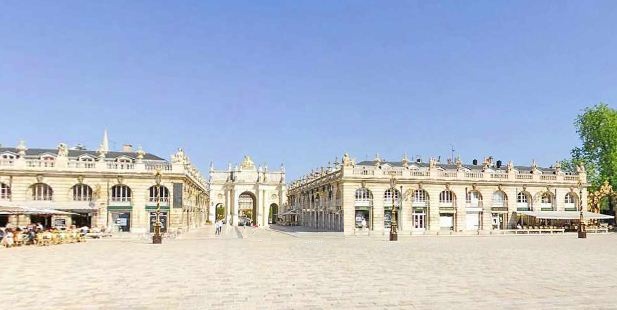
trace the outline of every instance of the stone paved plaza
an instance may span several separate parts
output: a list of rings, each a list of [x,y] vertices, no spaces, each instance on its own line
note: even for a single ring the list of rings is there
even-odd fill
[[[584,241],[571,234],[556,236],[408,237],[396,242],[388,242],[381,238],[344,238],[339,236],[312,234],[297,235],[249,228],[229,229],[221,236],[215,237],[209,228],[157,245],[148,244],[146,240],[124,239],[90,240],[84,244],[70,244],[45,247],[25,247],[0,250],[0,293],[3,305],[15,309],[35,308],[40,309],[293,309],[355,308],[372,309],[398,308],[403,309],[503,309],[616,309],[617,281],[615,277],[617,252],[617,234],[591,235]]]

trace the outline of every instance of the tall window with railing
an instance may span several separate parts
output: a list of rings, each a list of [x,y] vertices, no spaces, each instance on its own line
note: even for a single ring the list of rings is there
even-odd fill
[[[425,190],[421,189],[419,189],[414,191],[413,196],[412,204],[415,205],[419,205],[423,206],[427,204],[429,199],[428,198],[428,194]]]
[[[10,186],[4,183],[0,183],[0,199],[3,200],[10,200],[11,198],[11,190]]]
[[[517,209],[520,210],[528,210],[530,209],[530,205],[529,203],[531,199],[530,200],[530,195],[527,193],[522,191],[517,194]]]
[[[443,190],[439,195],[439,203],[442,204],[454,204],[455,202],[455,196],[453,192],[449,190]]]
[[[387,189],[384,193],[384,205],[386,206],[390,206],[394,203],[396,205],[398,205],[400,197],[400,193],[398,190],[394,189],[394,190],[390,188],[391,189]]]
[[[89,186],[85,184],[77,184],[72,187],[73,194],[73,200],[76,201],[92,201],[93,193],[92,188]]]
[[[44,183],[37,183],[31,186],[32,193],[32,199],[38,201],[51,201],[53,197],[53,192],[52,188],[48,185]]]
[[[543,192],[541,198],[541,209],[544,210],[552,210],[553,208],[553,198],[551,193],[549,192]]]
[[[168,203],[169,201],[170,193],[167,187],[161,185],[157,186],[156,185],[149,188],[149,202],[156,203],[158,198],[159,203]]]
[[[506,206],[507,202],[506,194],[502,191],[495,191],[493,194],[493,198],[492,205],[495,207],[502,207]]]
[[[480,192],[475,190],[471,190],[473,191],[468,191],[466,195],[466,202],[468,207],[481,207],[482,205],[482,196]]]
[[[130,187],[129,187],[125,185],[114,185],[111,189],[111,201],[116,202],[130,202],[131,200],[132,193]]]
[[[577,209],[577,205],[576,205],[578,200],[576,194],[572,192],[570,192],[565,195],[565,210],[568,211],[576,211]]]
[[[373,198],[372,194],[370,190],[366,188],[360,188],[356,190],[355,195],[355,205],[358,206],[368,206],[372,204],[372,200]]]

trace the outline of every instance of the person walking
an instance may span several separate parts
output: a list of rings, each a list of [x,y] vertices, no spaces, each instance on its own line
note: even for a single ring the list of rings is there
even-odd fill
[[[218,219],[215,223],[215,235],[219,235],[220,233],[220,223]]]

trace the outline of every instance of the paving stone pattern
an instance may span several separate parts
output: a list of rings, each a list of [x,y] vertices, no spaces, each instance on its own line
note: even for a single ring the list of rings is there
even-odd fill
[[[89,240],[86,244],[70,244],[45,247],[26,247],[0,250],[0,301],[11,309],[204,309],[515,309],[617,309],[617,283],[615,262],[617,257],[617,234],[591,235],[584,241],[571,234],[559,236],[411,237],[389,243],[382,238],[321,236],[317,233],[297,235],[253,228],[225,228],[222,236],[215,236],[209,227],[173,240],[165,240],[163,245],[151,245],[146,240],[132,239]]]

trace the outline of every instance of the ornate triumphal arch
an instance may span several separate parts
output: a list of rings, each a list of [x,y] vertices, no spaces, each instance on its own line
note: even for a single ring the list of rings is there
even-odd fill
[[[217,170],[211,164],[210,171],[210,195],[211,199],[210,210],[210,221],[221,219],[235,226],[249,222],[260,227],[267,227],[270,223],[275,223],[278,217],[278,210],[282,210],[283,204],[286,200],[285,170],[282,164],[279,171],[270,171],[266,165],[256,166],[249,156],[245,156],[239,165],[228,164],[227,169]]]

